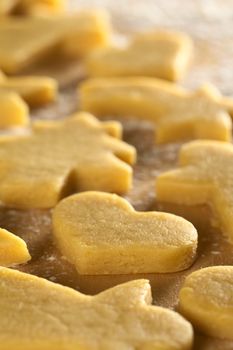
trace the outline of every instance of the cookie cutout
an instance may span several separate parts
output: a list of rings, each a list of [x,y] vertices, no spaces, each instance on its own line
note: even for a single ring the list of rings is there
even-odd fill
[[[125,350],[144,349],[189,350],[192,346],[193,332],[191,324],[176,312],[157,306],[152,306],[151,289],[148,280],[136,280],[120,285],[94,296],[87,296],[67,287],[56,284],[35,276],[4,268],[0,268],[0,334],[1,350],[18,349],[28,349],[39,350],[43,349],[56,350],[70,350],[83,349],[87,350],[98,349]],[[20,312],[14,312],[20,308]]]
[[[183,77],[187,69],[192,50],[192,42],[191,38],[184,34],[179,32],[159,31],[153,31],[155,32],[142,33],[135,35],[126,47],[122,48],[118,47],[111,47],[98,50],[92,53],[86,60],[86,66],[87,72],[90,76],[101,77],[115,77],[144,76],[155,77],[175,81]]]
[[[21,264],[25,263],[31,259],[26,243],[19,237],[6,230],[0,228],[0,266],[2,266],[9,267],[17,264]]]
[[[210,205],[215,219],[218,221],[213,223],[221,228],[223,234],[227,236],[232,243],[233,241],[233,151],[233,145],[227,143],[215,141],[206,141],[194,141],[182,146],[179,156],[179,168],[161,174],[157,177],[156,184],[157,200],[173,203],[188,205],[193,205],[206,204]]]
[[[233,322],[233,266],[215,266],[201,269],[190,274],[186,279],[179,293],[179,310],[198,330],[207,335],[219,338],[233,340],[232,328]]]
[[[105,45],[106,32],[105,19],[105,11],[102,17],[100,10],[97,12],[83,12],[73,15],[56,16],[22,17],[8,17],[1,20],[0,33],[0,68],[7,73],[14,73],[19,71],[30,64],[37,62],[41,57],[45,56],[49,53],[56,53],[55,61],[60,53],[66,50],[66,45],[71,46],[71,41],[74,47],[73,38],[81,40],[78,45],[76,40],[75,45],[79,46],[78,50],[80,55],[82,54],[82,47],[84,47],[86,53],[87,45],[90,50],[93,44],[94,48],[99,45]],[[98,38],[95,42],[95,36]]]
[[[117,135],[119,127],[115,127],[116,123],[103,124],[87,113],[78,113],[62,121],[37,121],[32,127],[32,132],[26,135],[12,136],[10,141],[3,139],[0,144],[0,200],[8,206],[28,208],[47,208],[52,207],[67,194],[78,191],[93,190],[99,190],[120,193],[124,193],[130,188],[132,179],[132,168],[127,164],[133,164],[135,160],[135,148],[109,135],[108,130],[112,136],[114,127]]]
[[[101,48],[108,46],[111,40],[112,31],[110,18],[108,13],[103,10],[98,10],[94,11],[89,11],[83,12],[82,18],[80,15],[79,22],[79,30],[72,34],[70,34],[62,44],[62,50],[65,55],[69,57],[76,57],[85,56],[94,50],[94,49]]]
[[[0,83],[0,91],[4,91],[15,92],[21,96],[30,106],[40,106],[53,101],[56,99],[58,86],[56,80],[46,77],[29,76],[11,77],[7,77],[1,74]]]
[[[143,78],[114,78],[112,79],[92,79],[83,83],[80,89],[80,99],[81,109],[88,111],[98,116],[106,116],[135,117],[153,122],[156,127],[156,142],[160,143],[173,142],[178,140],[191,139],[214,139],[224,141],[231,141],[232,122],[227,109],[220,105],[220,96],[217,100],[213,95],[208,84],[195,91],[191,92],[184,89],[172,83],[162,81],[157,79]]]
[[[28,125],[29,121],[29,112],[27,104],[25,103],[19,95],[13,92],[2,91],[0,88],[0,129],[15,127]],[[1,86],[1,81],[0,84]]]
[[[65,199],[56,206],[53,213],[53,232],[57,245],[61,251],[76,268],[80,274],[115,274],[173,272],[187,269],[193,262],[195,257],[197,245],[197,232],[193,225],[184,219],[175,215],[158,212],[136,212],[126,200],[116,195],[99,192],[85,192]]]

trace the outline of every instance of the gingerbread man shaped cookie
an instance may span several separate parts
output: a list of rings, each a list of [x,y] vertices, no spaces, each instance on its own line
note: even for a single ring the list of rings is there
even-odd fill
[[[94,350],[137,350],[161,349],[172,350],[191,350],[193,333],[191,324],[176,312],[160,307],[151,305],[152,300],[150,286],[147,280],[137,280],[120,285],[94,296],[84,295],[74,290],[31,275],[0,267],[0,338],[1,350],[65,350],[75,350],[79,349]]]
[[[194,141],[184,145],[181,149],[179,156],[179,168],[160,174],[156,181],[156,188],[158,200],[171,203],[190,205],[208,204],[211,208],[215,218],[224,235],[228,236],[231,242],[233,242],[233,151],[233,145],[227,143],[215,141]]]
[[[213,87],[208,84],[193,92],[184,89],[172,83],[150,78],[113,78],[111,79],[91,79],[83,83],[79,91],[81,108],[98,116],[136,117],[140,120],[147,120],[155,124],[156,131],[155,136],[157,143],[165,143],[188,139],[214,139],[224,141],[231,141],[232,122],[228,110],[232,111],[231,103],[232,99],[223,99],[219,93]]]
[[[46,208],[52,207],[63,197],[72,192],[88,190],[100,190],[119,193],[124,193],[130,188],[132,179],[132,170],[129,164],[134,164],[136,153],[133,147],[116,138],[120,133],[120,124],[115,122],[102,123],[87,113],[79,113],[61,121],[39,121],[33,124],[31,132],[25,135],[14,135],[9,138],[0,138],[0,200],[8,206],[29,208],[33,207]]]

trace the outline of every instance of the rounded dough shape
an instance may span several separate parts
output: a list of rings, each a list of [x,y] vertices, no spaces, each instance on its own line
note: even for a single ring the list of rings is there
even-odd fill
[[[197,232],[193,225],[181,217],[166,213],[156,212],[136,212],[125,199],[113,194],[94,192],[85,192],[71,196],[61,201],[56,207],[53,213],[53,233],[60,250],[77,269],[80,274],[115,274],[169,272],[179,271],[188,268],[194,261],[197,245]]]
[[[233,266],[215,266],[201,269],[191,274],[187,277],[183,286],[180,291],[179,298],[179,310],[198,330],[207,335],[225,339],[233,340]]]

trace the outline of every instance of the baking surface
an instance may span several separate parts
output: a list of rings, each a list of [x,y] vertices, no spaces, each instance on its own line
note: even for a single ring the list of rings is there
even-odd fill
[[[71,287],[87,294],[94,294],[117,284],[131,279],[148,278],[152,286],[154,303],[166,307],[175,308],[178,300],[177,295],[185,276],[194,270],[205,266],[226,264],[233,265],[233,247],[224,238],[221,232],[210,225],[211,214],[207,207],[186,207],[157,203],[154,187],[156,175],[160,172],[172,168],[176,165],[177,153],[181,144],[169,144],[162,146],[155,145],[153,127],[148,123],[141,123],[131,119],[123,121],[124,129],[124,140],[136,147],[138,152],[138,161],[134,169],[134,186],[126,197],[138,211],[161,210],[179,214],[193,222],[198,230],[199,240],[198,255],[195,263],[190,269],[182,272],[170,274],[128,275],[112,276],[80,276],[70,264],[59,253],[53,245],[51,230],[51,216],[49,211],[43,210],[22,211],[0,207],[0,226],[8,229],[25,239],[28,245],[33,260],[26,265],[18,267],[21,271],[28,272]],[[72,2],[74,6],[76,2],[81,6],[90,7],[91,3],[97,7],[104,6],[112,12],[115,27],[122,33],[126,33],[156,27],[166,27],[183,30],[192,35],[196,46],[194,59],[190,71],[182,84],[193,88],[204,82],[209,81],[215,84],[226,94],[233,95],[232,81],[233,77],[233,40],[232,33],[233,1],[190,1],[185,3],[181,0],[163,1],[145,1],[129,0],[113,1],[81,0]],[[58,78],[61,86],[61,92],[58,102],[40,110],[33,111],[33,118],[57,118],[64,117],[77,110],[78,102],[76,91],[77,84],[83,76],[83,70],[80,62],[66,62],[56,60],[56,66],[52,61],[27,70],[31,72],[46,73]],[[233,350],[233,343],[206,337],[196,334],[195,339],[195,349],[202,350]]]

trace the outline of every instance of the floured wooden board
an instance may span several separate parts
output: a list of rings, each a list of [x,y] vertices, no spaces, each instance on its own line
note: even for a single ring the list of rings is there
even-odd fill
[[[153,128],[150,124],[137,122],[129,119],[123,122],[124,128],[124,140],[137,147],[138,155],[138,162],[134,169],[134,187],[126,197],[137,210],[160,210],[172,212],[178,214],[185,212],[185,218],[195,217],[193,222],[198,230],[199,236],[198,256],[195,263],[190,269],[183,272],[167,274],[132,275],[110,276],[80,276],[73,267],[59,253],[53,245],[51,231],[51,211],[43,210],[20,211],[12,209],[0,208],[0,226],[8,229],[23,238],[27,243],[33,259],[27,264],[18,268],[22,271],[44,277],[54,282],[63,284],[88,294],[94,294],[122,282],[143,277],[150,279],[156,304],[171,308],[175,308],[177,304],[177,295],[184,278],[191,272],[201,267],[222,264],[233,265],[233,247],[225,240],[220,232],[210,226],[210,213],[206,207],[195,208],[157,204],[154,190],[155,178],[160,172],[175,167],[178,151],[182,144],[171,144],[160,146],[154,145],[154,137]],[[231,14],[233,7],[233,1],[190,1],[184,4],[182,0],[176,0],[169,2],[148,0],[144,6],[141,1],[133,0],[133,7],[131,0],[116,2],[107,0],[103,1],[84,0],[79,2],[79,6],[93,4],[97,6],[104,5],[112,11],[114,23],[119,31],[126,33],[158,26],[184,30],[194,38],[196,46],[196,53],[194,61],[186,80],[182,83],[186,86],[194,87],[205,81],[209,81],[215,84],[226,94],[233,95],[232,81],[233,77],[233,40],[231,30]],[[52,62],[41,63],[40,67],[30,68],[30,72],[48,74],[57,77],[62,87],[61,93],[58,102],[43,109],[33,111],[33,118],[54,119],[64,117],[77,109],[78,101],[76,94],[76,85],[84,75],[80,62],[56,62],[56,66]],[[233,343],[203,336],[196,333],[194,349],[203,350],[233,350]]]

